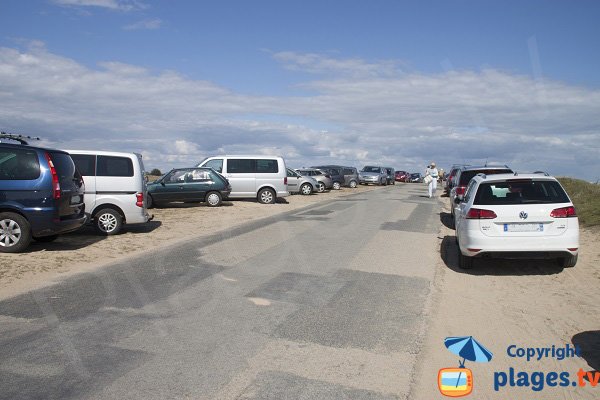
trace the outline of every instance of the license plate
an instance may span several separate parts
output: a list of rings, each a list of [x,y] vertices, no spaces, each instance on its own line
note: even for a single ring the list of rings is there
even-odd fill
[[[543,232],[544,228],[544,223],[514,223],[512,224],[504,224],[504,232]]]

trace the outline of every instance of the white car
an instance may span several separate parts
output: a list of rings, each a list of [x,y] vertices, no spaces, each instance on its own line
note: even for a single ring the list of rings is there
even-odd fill
[[[124,224],[143,224],[152,219],[146,208],[147,188],[145,178],[145,171],[141,155],[136,153],[129,153],[106,151],[68,150],[75,164],[82,175],[85,183],[85,193],[84,198],[86,212],[90,213],[90,220],[101,234],[108,235],[113,235],[120,232]]]
[[[554,177],[538,174],[506,174],[488,175],[480,174],[471,179],[465,193],[463,200],[456,198],[456,236],[460,249],[459,266],[466,269],[472,268],[474,258],[487,257],[510,258],[556,258],[561,267],[574,267],[577,261],[579,245],[579,224],[573,204],[560,184]]]

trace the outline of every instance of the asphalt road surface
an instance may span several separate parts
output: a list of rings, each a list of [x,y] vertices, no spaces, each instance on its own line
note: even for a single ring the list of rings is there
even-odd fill
[[[0,399],[319,399],[409,399],[414,363],[419,353],[425,326],[423,313],[428,301],[437,259],[438,200],[426,198],[423,185],[397,185],[338,199],[255,222],[203,239],[194,239],[176,246],[161,249],[136,259],[67,279],[61,283],[0,302]]]

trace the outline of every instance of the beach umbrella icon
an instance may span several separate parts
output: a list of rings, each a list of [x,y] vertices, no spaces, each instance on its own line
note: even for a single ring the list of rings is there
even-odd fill
[[[460,361],[460,368],[464,368],[464,364],[466,360],[477,362],[489,362],[492,358],[493,354],[471,336],[464,336],[462,337],[447,337],[444,341],[445,346],[453,353],[462,357],[462,361]],[[457,381],[457,386],[461,376],[460,372]]]

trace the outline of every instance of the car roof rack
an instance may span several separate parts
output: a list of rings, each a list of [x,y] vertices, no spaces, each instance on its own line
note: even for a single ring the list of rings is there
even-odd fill
[[[0,140],[3,139],[7,139],[16,141],[23,145],[27,145],[29,144],[27,140],[41,140],[39,139],[41,138],[37,137],[28,136],[24,135],[7,133],[2,131],[1,133],[0,131]]]
[[[550,176],[550,174],[544,171],[536,171],[532,173],[535,174],[543,174],[545,176]]]

